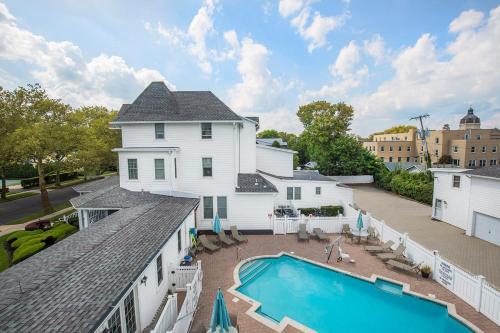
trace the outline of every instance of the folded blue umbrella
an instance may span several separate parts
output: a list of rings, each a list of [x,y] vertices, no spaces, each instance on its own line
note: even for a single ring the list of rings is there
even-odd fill
[[[215,298],[211,319],[210,328],[212,332],[216,331],[218,326],[220,328],[220,332],[229,332],[229,328],[232,326],[230,321],[230,317],[225,303],[223,294],[219,288]]]
[[[213,229],[212,229],[216,234],[220,233],[223,229],[222,230],[222,225],[219,217],[218,214],[216,214],[213,223]]]
[[[360,209],[357,221],[357,223],[356,227],[361,231],[361,230],[364,226],[363,224],[363,220],[361,211]]]

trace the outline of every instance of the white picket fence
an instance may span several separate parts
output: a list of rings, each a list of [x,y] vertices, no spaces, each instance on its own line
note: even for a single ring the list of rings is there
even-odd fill
[[[154,328],[150,333],[187,333],[192,321],[197,308],[198,300],[202,290],[202,283],[203,273],[201,267],[201,261],[198,261],[196,266],[169,266],[169,278],[175,291],[186,291],[186,295],[182,306],[179,312],[177,312],[177,294],[169,296],[162,312]]]
[[[437,250],[429,250],[410,238],[407,233],[401,233],[386,225],[383,220],[379,221],[368,213],[362,215],[365,228],[371,226],[376,229],[379,239],[384,242],[391,240],[395,243],[393,249],[401,243],[406,247],[405,256],[415,263],[419,263],[430,266],[432,270],[432,278],[458,296],[500,326],[500,291],[489,285],[483,276],[476,276],[455,265],[439,255]],[[273,218],[273,234],[297,233],[300,224],[304,222],[309,233],[315,228],[320,228],[327,233],[341,233],[343,223],[348,225],[355,230],[359,211],[348,205],[344,205],[344,212],[346,216],[330,217],[309,217],[303,216],[295,218]]]

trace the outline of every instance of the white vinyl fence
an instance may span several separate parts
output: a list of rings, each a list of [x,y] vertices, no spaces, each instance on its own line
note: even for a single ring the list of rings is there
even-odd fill
[[[177,291],[183,290],[187,292],[182,307],[177,314],[177,294],[169,296],[164,308],[154,328],[150,333],[187,333],[197,308],[198,300],[202,290],[202,283],[203,273],[201,267],[201,261],[198,261],[196,266],[172,266],[168,267],[169,271],[169,278],[174,290]]]
[[[500,326],[500,291],[489,285],[483,276],[476,276],[453,264],[440,256],[437,250],[429,250],[410,238],[407,233],[400,233],[387,225],[383,220],[379,221],[368,213],[362,215],[365,228],[371,226],[375,228],[379,238],[383,243],[391,239],[395,244],[394,249],[401,243],[406,247],[405,256],[415,263],[419,263],[430,266],[432,270],[432,278],[458,296]],[[331,217],[309,217],[303,216],[295,218],[273,218],[273,225],[274,234],[297,233],[300,223],[305,223],[307,229],[310,233],[314,228],[320,228],[327,233],[340,233],[343,224],[349,224],[351,228],[355,229],[359,211],[348,205],[343,205],[345,216]]]

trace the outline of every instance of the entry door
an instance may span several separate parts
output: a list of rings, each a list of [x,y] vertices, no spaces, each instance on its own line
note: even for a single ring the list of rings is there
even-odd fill
[[[435,202],[435,208],[434,217],[439,220],[442,220],[442,200],[440,199],[436,199]]]
[[[487,215],[475,212],[475,222],[474,235],[476,237],[492,243],[500,246],[500,219]]]

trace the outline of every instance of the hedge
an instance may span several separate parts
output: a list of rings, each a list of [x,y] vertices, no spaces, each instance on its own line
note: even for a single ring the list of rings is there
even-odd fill
[[[41,242],[39,242],[22,248],[20,248],[14,251],[13,256],[12,263],[14,264],[19,262],[35,254],[41,250],[45,247],[45,243]]]
[[[420,202],[431,205],[433,196],[433,178],[430,172],[412,173],[400,170],[390,172],[388,171],[378,175],[375,180],[377,185],[385,189]]]
[[[42,238],[39,236],[30,236],[28,240],[24,240],[24,242],[17,247],[17,250],[19,250],[25,247],[30,246],[37,243],[42,242]],[[25,237],[24,237],[20,239],[16,241],[16,242],[22,239],[27,238]]]
[[[0,272],[1,272],[9,267],[10,265],[9,255],[6,248],[7,244],[7,235],[3,235],[5,236],[0,237]]]
[[[29,178],[23,179],[21,181],[21,185],[24,189],[25,188],[35,187],[39,185],[39,177],[31,177],[33,178]],[[60,181],[64,181],[77,178],[79,173],[75,172],[61,172],[60,175]],[[56,173],[52,173],[45,176],[46,185],[47,184],[56,183]]]
[[[7,242],[11,243],[19,238],[27,236],[39,234],[43,232],[42,230],[36,230],[30,231],[20,230],[11,233],[6,237]]]
[[[332,205],[328,206],[321,206],[319,209],[321,216],[325,216],[330,217],[338,216],[339,214],[343,214],[343,207],[341,206],[335,206]],[[311,215],[316,215],[318,212],[318,208],[300,208],[301,214],[308,215],[313,214]]]

